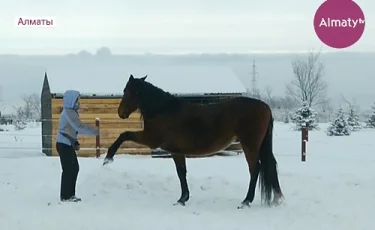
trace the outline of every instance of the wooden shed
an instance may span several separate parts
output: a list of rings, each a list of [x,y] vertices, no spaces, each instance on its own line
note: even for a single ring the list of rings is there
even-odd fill
[[[117,110],[119,104],[122,96],[122,91],[130,74],[118,73],[122,76],[112,77],[119,80],[114,81],[103,76],[95,76],[90,85],[78,84],[85,81],[85,76],[71,76],[70,80],[56,76],[52,76],[49,70],[50,80],[45,72],[41,97],[42,113],[42,151],[48,156],[56,156],[55,141],[58,130],[59,120],[59,116],[62,110],[63,92],[68,89],[75,89],[81,92],[81,100],[80,117],[83,122],[94,125],[99,126],[100,130],[100,136],[95,137],[79,136],[79,140],[81,144],[81,149],[77,155],[84,157],[99,156],[107,151],[107,148],[112,144],[119,134],[127,130],[142,130],[143,123],[138,112],[136,112],[127,119],[123,120],[118,117]],[[148,81],[157,86],[179,97],[183,97],[193,103],[214,103],[221,100],[242,95],[246,92],[245,88],[230,68],[184,66],[186,67],[174,67],[175,72],[166,67],[162,68],[153,66],[155,67],[146,69],[149,70],[143,74],[134,75],[140,77],[148,74]],[[121,145],[118,154],[151,154],[152,150],[144,146],[129,141]],[[241,150],[239,146],[235,143],[228,148],[236,150]],[[178,76],[181,71],[191,77]],[[207,69],[215,70],[210,73]],[[105,129],[106,135],[102,134]],[[54,79],[53,84],[50,79]],[[72,87],[72,82],[76,83]]]

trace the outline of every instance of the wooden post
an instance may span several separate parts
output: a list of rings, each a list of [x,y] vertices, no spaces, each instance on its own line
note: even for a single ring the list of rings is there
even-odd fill
[[[308,141],[308,128],[304,127],[303,126],[301,135],[302,137],[302,143],[301,154],[301,158],[302,162],[305,162],[306,160],[306,144]]]
[[[100,133],[99,131],[99,135],[96,136],[96,157],[99,158],[100,156]],[[96,126],[99,130],[100,132],[100,118],[96,118],[95,126],[96,124]]]

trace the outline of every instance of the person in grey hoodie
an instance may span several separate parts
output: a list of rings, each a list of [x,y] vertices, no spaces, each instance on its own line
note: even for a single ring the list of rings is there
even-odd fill
[[[56,139],[56,146],[60,159],[62,169],[60,195],[60,200],[65,201],[74,202],[81,201],[81,198],[76,197],[75,193],[76,185],[79,169],[79,165],[77,157],[76,150],[79,150],[79,143],[77,139],[78,133],[85,135],[94,136],[98,135],[99,131],[97,127],[82,123],[79,117],[79,111],[80,102],[79,104],[80,95],[79,91],[73,90],[68,90],[64,93],[63,102],[63,109],[60,115],[58,133]]]

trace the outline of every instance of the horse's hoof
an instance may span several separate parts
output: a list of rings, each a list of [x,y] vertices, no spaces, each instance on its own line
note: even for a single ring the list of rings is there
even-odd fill
[[[237,207],[237,209],[251,208],[250,207],[250,203],[248,202],[242,202],[240,206]]]
[[[279,206],[284,202],[280,199],[276,199],[278,200],[273,200],[271,204],[272,206],[277,207]]]
[[[105,158],[103,162],[103,167],[105,165],[113,162],[113,158]]]
[[[271,205],[275,207],[279,206],[283,203],[284,197],[279,195],[280,196],[275,195],[277,196],[274,196],[273,201],[272,200]]]
[[[175,206],[180,205],[181,206],[185,206],[185,202],[183,201],[178,201],[173,205]]]

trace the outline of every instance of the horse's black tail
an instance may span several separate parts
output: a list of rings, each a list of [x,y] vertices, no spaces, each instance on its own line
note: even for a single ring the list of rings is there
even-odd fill
[[[274,120],[272,116],[271,117],[268,126],[267,132],[262,143],[260,151],[260,160],[261,164],[260,171],[260,186],[261,190],[262,204],[264,201],[267,205],[271,205],[271,201],[272,191],[276,192],[281,196],[283,196],[279,183],[278,177],[277,166],[277,162],[274,156],[272,149],[273,124]]]

